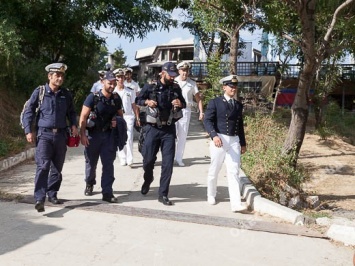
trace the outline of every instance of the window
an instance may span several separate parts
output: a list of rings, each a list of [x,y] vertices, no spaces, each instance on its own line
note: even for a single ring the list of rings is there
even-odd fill
[[[189,60],[193,60],[193,58],[194,54],[193,49],[183,49],[185,50],[180,50],[179,59],[179,61]]]
[[[166,61],[167,59],[167,50],[162,50],[161,53],[161,61]]]
[[[170,50],[170,60],[172,60],[177,61],[178,55],[178,50],[176,49],[172,49],[174,50]]]

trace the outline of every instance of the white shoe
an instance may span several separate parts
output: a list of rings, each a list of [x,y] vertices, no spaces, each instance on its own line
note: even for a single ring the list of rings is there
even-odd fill
[[[126,166],[126,163],[125,162],[121,162],[120,165],[122,166]]]
[[[132,168],[133,164],[133,162],[129,162],[131,163],[127,163],[128,166]]]
[[[209,196],[208,197],[207,202],[211,205],[215,205],[216,203],[215,197]]]
[[[184,167],[186,165],[181,161],[176,161],[176,162],[180,167]]]
[[[238,206],[233,206],[232,208],[232,212],[244,212],[248,210],[247,204],[243,202]]]

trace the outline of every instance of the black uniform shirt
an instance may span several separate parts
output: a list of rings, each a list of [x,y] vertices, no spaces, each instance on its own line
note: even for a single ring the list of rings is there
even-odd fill
[[[186,108],[186,102],[182,94],[181,87],[176,83],[170,85],[162,84],[158,79],[157,85],[153,84],[145,84],[140,93],[136,99],[136,104],[140,106],[145,106],[145,102],[147,99],[151,100],[155,100],[157,102],[157,106],[159,110],[160,116],[161,121],[167,121],[173,106],[171,103],[174,99],[178,98],[181,102],[182,108]],[[154,99],[154,93],[156,98]]]
[[[85,100],[83,105],[90,108],[93,112],[95,107],[97,114],[97,119],[95,122],[95,128],[98,129],[102,129],[110,124],[113,117],[117,115],[118,110],[122,110],[122,101],[120,97],[117,93],[113,93],[110,98],[107,98],[103,95],[101,89],[95,97],[95,93],[90,93]],[[98,97],[96,105],[96,109],[95,106],[95,102],[94,98]]]

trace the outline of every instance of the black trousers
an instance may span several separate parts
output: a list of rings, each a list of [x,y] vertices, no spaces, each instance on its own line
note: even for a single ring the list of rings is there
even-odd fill
[[[170,183],[173,170],[174,157],[175,153],[175,145],[176,131],[175,124],[159,127],[147,124],[144,129],[144,143],[142,149],[143,162],[144,176],[144,181],[151,182],[153,179],[153,171],[159,149],[161,149],[162,157],[161,175],[160,179],[159,196],[168,196]]]

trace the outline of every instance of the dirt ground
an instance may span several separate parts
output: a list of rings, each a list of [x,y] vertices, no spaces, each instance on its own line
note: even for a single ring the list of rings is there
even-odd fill
[[[311,178],[304,185],[303,189],[308,193],[319,196],[322,205],[315,210],[319,211],[326,211],[332,216],[341,216],[355,220],[355,146],[349,144],[338,138],[330,138],[326,140],[322,140],[316,135],[306,134],[301,150],[298,162],[306,167],[310,174]]]

